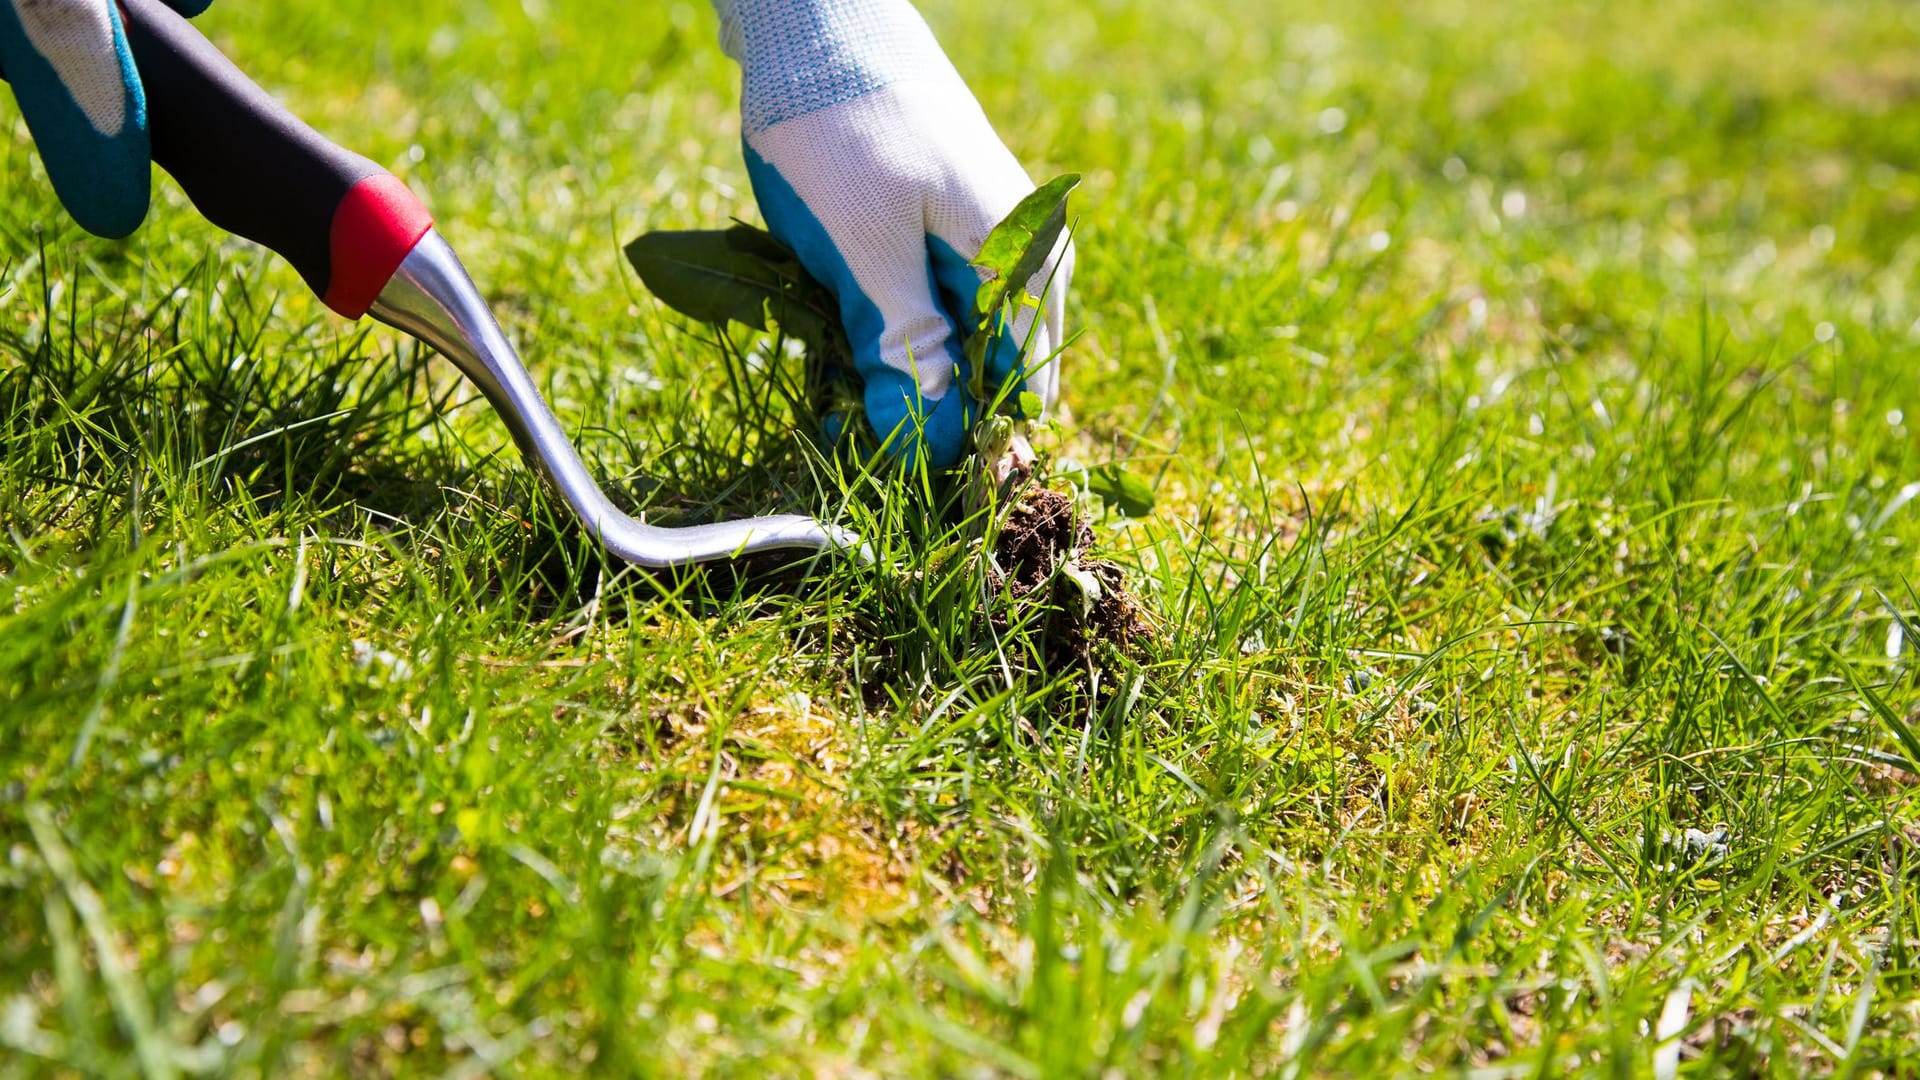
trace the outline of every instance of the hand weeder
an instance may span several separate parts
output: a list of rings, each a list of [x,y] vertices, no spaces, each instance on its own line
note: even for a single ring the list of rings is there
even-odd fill
[[[402,182],[372,162],[326,140],[276,102],[161,0],[121,0],[127,37],[146,90],[154,160],[173,176],[209,221],[285,256],[330,309],[352,320],[368,314],[438,349],[475,383],[505,421],[520,449],[597,540],[621,559],[646,567],[663,568],[781,549],[837,549],[865,553],[857,536],[807,516],[781,515],[678,528],[654,527],[618,511],[593,479],[455,253],[435,230],[429,213]]]

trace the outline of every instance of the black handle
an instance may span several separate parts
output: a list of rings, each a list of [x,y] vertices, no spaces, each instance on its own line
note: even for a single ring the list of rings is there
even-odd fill
[[[314,291],[339,313],[358,318],[432,222],[428,214],[402,183],[367,158],[337,146],[307,126],[251,80],[181,16],[159,0],[120,0],[127,38],[146,91],[153,160],[173,176],[208,221],[269,248],[288,259]]]

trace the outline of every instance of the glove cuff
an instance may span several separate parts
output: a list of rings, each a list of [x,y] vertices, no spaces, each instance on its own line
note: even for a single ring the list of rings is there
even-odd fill
[[[808,114],[894,84],[909,81],[962,81],[919,13],[907,0],[712,0],[721,18],[721,47],[741,64],[743,75],[742,105],[744,133],[751,136],[783,121]]]

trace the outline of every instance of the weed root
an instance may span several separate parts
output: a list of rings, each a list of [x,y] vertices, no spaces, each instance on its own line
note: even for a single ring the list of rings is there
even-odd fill
[[[1035,486],[1008,510],[994,545],[996,583],[1018,605],[1045,603],[1052,608],[1041,643],[1046,670],[1055,673],[1072,670],[1089,676],[1101,663],[1104,644],[1124,654],[1153,635],[1138,600],[1127,588],[1124,572],[1116,563],[1092,557],[1093,529],[1077,512],[1073,498],[1065,493]]]

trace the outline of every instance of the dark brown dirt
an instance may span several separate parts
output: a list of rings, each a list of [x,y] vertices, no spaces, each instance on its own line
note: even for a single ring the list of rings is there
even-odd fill
[[[1088,556],[1093,542],[1092,527],[1077,515],[1071,495],[1036,486],[1008,511],[993,549],[1004,586],[1017,603],[1044,602],[1054,609],[1047,620],[1043,648],[1048,672],[1075,670],[1087,677],[1099,665],[1102,644],[1125,651],[1153,636],[1137,599],[1126,588],[1125,574],[1117,564]],[[1087,612],[1079,585],[1056,571],[1070,560],[1101,583],[1101,596]]]
[[[1084,551],[1092,545],[1093,535],[1091,526],[1079,519],[1070,496],[1057,491],[1037,487],[1008,510],[995,549],[996,558],[1015,596],[1025,598],[1050,581],[1057,566],[1076,551]]]

